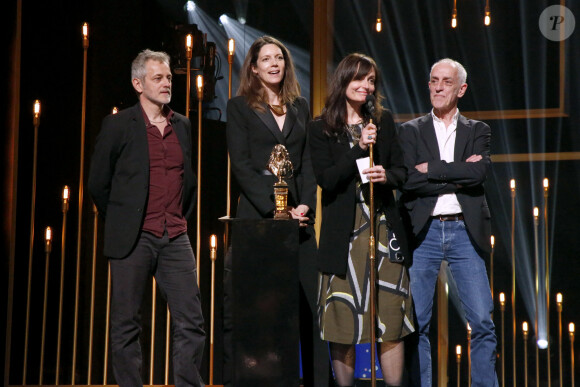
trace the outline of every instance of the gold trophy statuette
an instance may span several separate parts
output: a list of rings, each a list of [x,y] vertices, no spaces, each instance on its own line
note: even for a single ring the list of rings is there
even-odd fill
[[[284,145],[278,144],[272,149],[268,164],[268,170],[279,179],[274,185],[274,192],[276,208],[274,215],[274,219],[290,219],[289,209],[287,205],[288,189],[288,185],[282,178],[291,178],[293,173],[293,167],[287,150]]]

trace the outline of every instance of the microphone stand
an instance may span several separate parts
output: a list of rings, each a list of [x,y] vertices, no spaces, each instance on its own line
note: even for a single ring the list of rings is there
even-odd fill
[[[369,179],[369,194],[370,198],[369,203],[370,232],[369,239],[369,253],[370,275],[369,281],[370,295],[369,304],[370,302],[370,327],[371,361],[371,386],[376,387],[376,372],[375,368],[376,358],[375,342],[376,340],[375,323],[376,315],[375,304],[376,292],[375,283],[376,279],[375,266],[375,227],[374,204],[374,183]],[[373,167],[373,142],[369,146],[370,169]],[[372,123],[372,118],[369,122]]]

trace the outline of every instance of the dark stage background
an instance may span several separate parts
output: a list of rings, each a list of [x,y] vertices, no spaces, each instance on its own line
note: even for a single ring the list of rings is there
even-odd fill
[[[534,241],[532,207],[543,206],[542,178],[550,178],[548,235],[551,266],[550,330],[552,379],[558,379],[556,292],[564,294],[564,385],[569,385],[570,367],[567,322],[579,323],[580,309],[578,275],[580,271],[580,213],[577,203],[580,190],[580,36],[577,28],[564,43],[564,54],[560,55],[560,43],[547,40],[539,31],[538,16],[547,6],[561,3],[536,0],[507,2],[491,1],[492,26],[483,27],[484,1],[458,1],[458,28],[450,29],[452,0],[381,1],[384,29],[379,35],[373,29],[378,7],[375,0],[335,0],[333,22],[333,63],[354,50],[374,56],[383,72],[385,103],[402,121],[429,111],[427,82],[430,65],[439,58],[452,57],[467,66],[469,88],[459,107],[485,119],[492,128],[493,167],[486,186],[496,241],[494,257],[495,301],[502,290],[510,299],[511,283],[511,205],[509,179],[517,179],[515,251],[518,290],[516,299],[518,364],[523,362],[522,320],[530,322],[533,337]],[[177,54],[179,38],[174,26],[191,23],[182,0],[102,0],[42,2],[35,0],[22,2],[22,34],[20,58],[10,52],[19,3],[11,0],[1,18],[6,31],[1,38],[8,56],[1,62],[5,77],[1,84],[7,91],[12,83],[10,67],[20,59],[19,102],[18,148],[13,160],[5,149],[5,160],[17,162],[15,214],[3,209],[2,310],[12,303],[10,349],[2,354],[10,359],[9,384],[21,384],[26,303],[33,146],[32,106],[36,98],[43,104],[38,139],[38,171],[28,368],[28,383],[37,384],[38,373],[45,259],[42,236],[46,225],[55,230],[50,264],[44,383],[54,384],[62,217],[60,196],[65,184],[72,188],[67,234],[61,383],[70,384],[76,252],[83,51],[81,25],[89,22],[85,165],[87,170],[102,118],[115,106],[122,109],[137,102],[130,83],[130,61],[145,47]],[[250,0],[196,1],[206,24],[198,28],[219,47],[215,99],[204,101],[202,168],[202,232],[201,281],[205,315],[209,323],[210,261],[208,247],[210,233],[222,238],[223,226],[216,218],[225,215],[226,155],[224,135],[228,69],[224,43],[232,30],[218,25],[219,15],[228,14],[237,25],[235,74],[254,36],[269,33],[292,47],[306,98],[310,98],[309,70],[311,54],[312,0],[278,1]],[[87,384],[93,218],[91,199],[85,191],[83,213],[77,383]],[[107,266],[99,245],[96,273],[95,326],[92,384],[102,383]],[[451,294],[449,341],[449,383],[456,384],[454,345],[466,346],[466,331]],[[159,297],[155,365],[155,384],[163,383],[165,303]],[[12,299],[8,300],[9,252],[8,222],[15,219],[16,232]],[[506,306],[506,385],[512,385],[511,308]],[[185,112],[185,76],[176,74],[172,109]],[[217,305],[215,382],[221,383],[221,310]],[[150,346],[150,296],[144,308],[143,358],[147,360]],[[10,199],[9,166],[4,164],[4,199]],[[541,379],[546,381],[546,351],[541,351]],[[565,2],[577,19],[580,15],[578,2]],[[219,245],[217,269],[219,275],[223,267],[223,247]],[[535,378],[534,357],[530,340],[530,378]],[[499,303],[493,316],[500,334]],[[540,258],[543,262],[545,245],[541,236],[539,243]],[[517,367],[518,386],[523,379],[524,367]],[[217,300],[222,295],[221,278],[218,274]],[[463,361],[462,383],[466,383],[467,364]],[[195,247],[195,221],[189,229]],[[242,15],[246,18],[245,27],[234,20]],[[191,112],[196,139],[196,111]],[[11,137],[6,123],[2,139]],[[544,236],[544,220],[540,222],[539,235]],[[148,361],[144,361],[144,375],[149,375]],[[364,378],[366,365],[356,371]],[[113,383],[111,366],[107,383]],[[11,104],[3,111],[8,118]],[[234,92],[239,84],[235,75]],[[527,117],[525,111],[538,113]]]

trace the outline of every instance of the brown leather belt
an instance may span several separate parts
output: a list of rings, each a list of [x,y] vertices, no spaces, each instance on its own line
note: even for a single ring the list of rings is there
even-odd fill
[[[457,213],[459,214],[452,214],[438,215],[432,216],[433,219],[437,219],[440,221],[453,221],[464,220],[464,217],[462,213]]]

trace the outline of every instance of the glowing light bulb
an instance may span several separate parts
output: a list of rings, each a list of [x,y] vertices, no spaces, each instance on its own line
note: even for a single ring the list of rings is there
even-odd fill
[[[231,56],[233,56],[235,52],[235,40],[232,38],[231,37],[228,41],[228,54]]]
[[[539,209],[538,207],[534,207],[533,210],[533,215],[535,219],[537,219],[539,215]]]
[[[37,118],[40,116],[41,106],[40,102],[39,100],[35,100],[34,105],[33,111],[34,113],[34,117]]]
[[[541,349],[546,349],[548,346],[548,341],[545,339],[538,339],[537,342],[538,347]]]
[[[196,7],[195,3],[192,1],[187,1],[185,7],[186,11],[191,12],[195,11]]]
[[[376,30],[377,32],[381,32],[382,28],[382,20],[381,18],[377,18],[376,25]]]
[[[491,22],[491,15],[490,11],[489,0],[486,0],[485,8],[484,11],[485,11],[484,24],[485,26],[489,26]]]
[[[215,261],[215,260],[217,256],[217,236],[214,234],[213,233],[210,237],[210,259],[213,261],[211,262]]]

